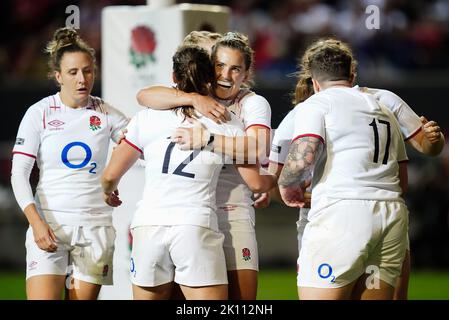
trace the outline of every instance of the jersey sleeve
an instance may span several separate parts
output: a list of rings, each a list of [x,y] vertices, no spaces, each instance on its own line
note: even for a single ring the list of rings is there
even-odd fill
[[[384,104],[380,103],[380,106],[382,110],[389,118],[392,125],[392,134],[396,136],[397,138],[397,145],[396,149],[397,155],[397,161],[400,162],[408,161],[404,140],[402,138],[401,140],[402,134],[402,132],[401,127],[398,120],[396,116],[391,109],[387,108]]]
[[[34,158],[28,157],[20,156],[20,154],[15,154],[12,161],[11,178],[11,184],[15,198],[21,209],[23,210],[30,204],[35,203],[29,178],[33,168],[35,162]]]
[[[392,111],[399,123],[402,134],[405,140],[412,138],[415,134],[421,130],[421,122],[418,116],[405,101],[400,98],[399,96],[392,92],[387,90],[376,90],[374,95],[379,102],[386,107]]]
[[[288,113],[286,117],[282,120],[278,127],[275,131],[271,146],[269,158],[270,161],[275,163],[284,164],[289,151],[294,131],[294,123],[296,111],[295,109]]]
[[[11,175],[11,185],[16,199],[21,209],[25,209],[29,204],[34,203],[33,195],[29,179],[33,166],[39,150],[41,136],[44,126],[45,121],[44,114],[44,110],[34,106],[32,106],[26,112],[20,124],[13,150],[13,157]]]
[[[329,106],[329,102],[326,101],[325,97],[314,96],[302,104],[301,108],[297,110],[294,121],[294,129],[293,138],[292,142],[299,138],[306,137],[315,137],[320,139],[325,144],[325,115]]]
[[[143,147],[140,140],[141,140],[139,134],[139,124],[141,116],[141,112],[139,112],[131,119],[126,128],[127,130],[124,141],[141,153],[143,153]],[[147,110],[142,110],[145,111]]]
[[[27,156],[36,159],[39,149],[40,141],[43,128],[45,121],[44,114],[44,110],[32,106],[28,109],[23,118],[19,126],[18,132],[16,138],[15,144],[13,150],[13,154],[18,154]]]
[[[397,153],[397,157],[399,163],[400,162],[408,161],[408,158],[404,141],[403,139],[398,139]],[[398,121],[398,120],[393,113],[389,115],[392,120],[391,123],[392,123],[395,129],[395,133],[398,137],[402,137],[402,132],[401,127]]]
[[[259,95],[255,94],[244,98],[242,109],[242,116],[245,130],[252,126],[259,125],[271,129],[271,109],[269,104],[267,100],[263,97]]]
[[[129,121],[129,119],[121,112],[115,108],[109,105],[107,107],[108,111],[108,115],[110,119],[111,123],[111,138],[114,142],[118,142],[121,136],[120,131],[126,127]]]

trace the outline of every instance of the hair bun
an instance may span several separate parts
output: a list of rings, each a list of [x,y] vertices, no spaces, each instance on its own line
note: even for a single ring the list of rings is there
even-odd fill
[[[53,40],[57,42],[58,43],[60,47],[74,43],[76,43],[79,37],[75,29],[66,27],[65,28],[61,28],[55,31],[53,38]]]

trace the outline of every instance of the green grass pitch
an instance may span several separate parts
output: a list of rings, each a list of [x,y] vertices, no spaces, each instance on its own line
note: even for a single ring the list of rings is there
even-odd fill
[[[265,300],[297,300],[296,285],[296,275],[294,270],[274,269],[265,269],[260,272],[259,279],[258,299]],[[449,300],[449,271],[414,271],[410,278],[409,295],[409,299],[426,300],[426,299],[445,300]],[[24,274],[17,272],[0,272],[0,300],[6,300],[25,299],[25,279]]]
[[[425,300],[429,299],[436,300],[449,300],[449,271],[415,271],[410,275],[409,292],[409,299],[414,300]],[[295,270],[288,271],[280,269],[280,270],[273,269],[271,270],[261,270],[259,277],[258,299],[277,300],[297,300],[296,274]]]

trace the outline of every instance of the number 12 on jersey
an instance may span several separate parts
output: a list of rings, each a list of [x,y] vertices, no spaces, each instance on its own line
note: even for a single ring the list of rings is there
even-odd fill
[[[374,148],[375,148],[374,152],[373,161],[374,163],[378,163],[379,159],[379,148],[380,150],[379,141],[379,133],[378,129],[377,122],[381,125],[385,126],[387,131],[387,137],[385,146],[385,150],[383,159],[382,164],[387,164],[389,156],[389,151],[391,139],[391,135],[390,122],[383,120],[377,120],[374,118],[372,122],[368,126],[372,126],[373,130],[374,138]]]
[[[183,171],[183,169],[201,152],[198,150],[194,150],[188,157],[181,162],[173,172],[173,174],[186,177],[189,178],[194,178],[196,174]],[[167,147],[165,154],[162,169],[162,173],[168,174],[168,170],[171,156],[175,143],[171,141]]]

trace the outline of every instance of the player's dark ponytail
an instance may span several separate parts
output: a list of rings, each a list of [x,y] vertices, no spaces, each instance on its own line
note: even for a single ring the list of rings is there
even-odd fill
[[[293,104],[296,105],[304,101],[308,98],[314,94],[312,79],[310,76],[303,74],[299,74],[293,97]]]
[[[195,92],[204,95],[208,95],[209,91],[209,85],[213,78],[214,70],[207,51],[197,46],[187,45],[178,48],[178,49],[173,57],[173,70],[178,90],[179,89],[185,92]],[[194,114],[194,109],[190,106],[184,106],[174,109],[177,111],[181,110],[184,115],[190,117]]]

